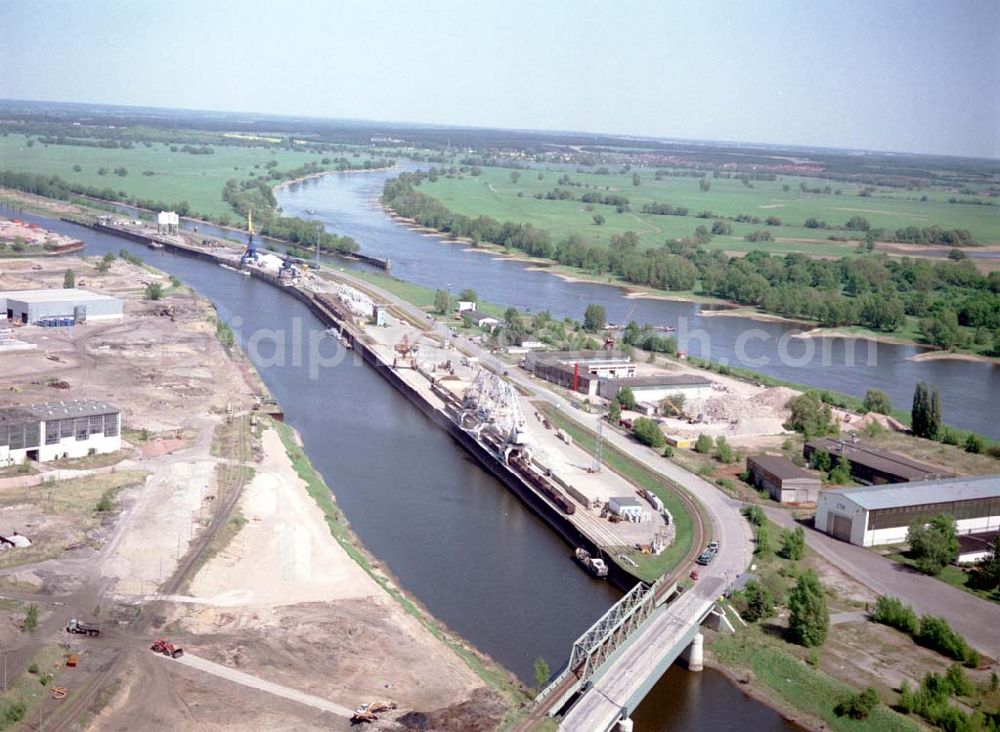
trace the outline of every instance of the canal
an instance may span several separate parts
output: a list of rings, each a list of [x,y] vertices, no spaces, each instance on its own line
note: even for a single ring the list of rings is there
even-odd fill
[[[199,260],[148,249],[138,244],[61,221],[21,213],[20,217],[85,241],[88,256],[127,249],[155,266],[177,277],[214,302],[222,319],[230,324],[291,424],[299,431],[310,458],[325,477],[356,534],[411,595],[418,599],[434,616],[531,685],[535,658],[543,657],[555,668],[565,661],[573,641],[620,596],[607,584],[590,579],[570,560],[570,548],[466,454],[464,450],[372,370],[347,353],[339,364],[310,375],[307,347],[310,332],[324,329],[303,304],[268,284]],[[657,684],[635,715],[638,730],[733,730],[751,727],[767,732],[797,729],[772,710],[746,696],[719,673],[709,670],[695,675],[675,665]],[[321,356],[330,359],[339,345],[326,338]],[[268,334],[285,334],[282,348],[271,346],[281,340]],[[247,348],[251,337],[258,347]]]
[[[655,299],[626,297],[619,288],[590,282],[570,282],[521,262],[500,258],[403,227],[383,212],[377,201],[385,180],[418,166],[404,162],[394,171],[330,175],[285,186],[277,191],[278,202],[287,214],[319,219],[330,231],[353,237],[367,254],[391,258],[393,276],[428,287],[448,289],[454,293],[467,286],[475,289],[482,300],[534,311],[549,310],[554,317],[581,319],[588,303],[604,304],[610,322],[635,322],[677,327],[681,349],[724,363],[750,368],[780,379],[863,397],[868,387],[886,391],[896,408],[909,409],[915,385],[922,380],[940,388],[944,422],[1000,439],[1000,423],[991,417],[1000,407],[1000,368],[990,363],[955,360],[914,361],[910,359],[924,350],[915,346],[881,343],[859,341],[852,345],[841,339],[802,339],[789,337],[796,327],[787,323],[757,321],[741,317],[705,315],[697,304]]]

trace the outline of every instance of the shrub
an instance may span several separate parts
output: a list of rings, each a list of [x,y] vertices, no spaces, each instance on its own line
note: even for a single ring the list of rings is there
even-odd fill
[[[965,451],[974,454],[982,454],[986,448],[985,440],[980,436],[974,433],[969,433],[965,442],[964,447]]]
[[[725,437],[720,435],[716,440],[715,447],[715,458],[722,463],[730,463],[734,461],[734,457],[732,449],[726,440]]]
[[[37,627],[39,614],[37,605],[33,603],[28,606],[23,624],[23,629],[29,632],[33,632]]]
[[[800,526],[789,532],[784,532],[782,540],[782,545],[779,554],[786,559],[794,561],[800,560],[804,556],[805,546],[805,534],[804,529]]]
[[[27,711],[27,707],[24,701],[19,700],[8,702],[4,705],[2,713],[2,718],[5,723],[9,725],[21,721],[25,716]]]
[[[876,622],[890,626],[910,635],[915,635],[919,628],[919,622],[915,613],[911,607],[902,603],[898,598],[887,596],[880,596],[877,601],[873,618]]]
[[[637,440],[648,446],[659,449],[666,445],[666,440],[658,424],[650,418],[644,417],[638,417],[633,424],[633,434]]]
[[[146,285],[145,292],[145,297],[147,300],[156,301],[161,299],[163,295],[163,286],[159,283],[150,283]]]
[[[848,696],[840,701],[833,710],[838,717],[848,717],[852,719],[863,720],[867,719],[872,711],[879,703],[877,694],[873,688],[869,687],[862,692]]]
[[[760,506],[756,505],[749,505],[743,509],[743,514],[752,525],[758,526],[764,523],[764,513]]]
[[[764,556],[770,553],[771,549],[770,544],[770,539],[766,524],[762,523],[757,527],[756,540],[755,555]]]
[[[951,627],[944,619],[929,615],[925,615],[920,618],[918,632],[913,636],[918,643],[938,652],[960,661],[971,667],[977,666],[979,662],[979,654],[969,647],[964,638],[955,631]]]
[[[706,454],[711,453],[713,446],[713,441],[710,436],[703,434],[699,434],[694,447],[695,451],[699,453]]]
[[[663,457],[667,458],[671,458],[674,456],[674,452],[673,448],[669,445],[664,445],[662,453]]]
[[[911,547],[910,553],[915,561],[915,565],[920,571],[930,575],[936,575],[957,558],[959,548],[954,519],[947,514],[940,514],[932,519],[928,525],[912,524],[908,531],[907,540]]]
[[[775,613],[774,599],[768,589],[755,580],[750,580],[744,588],[743,593],[747,608],[743,611],[742,617],[749,622],[753,622],[770,617]]]

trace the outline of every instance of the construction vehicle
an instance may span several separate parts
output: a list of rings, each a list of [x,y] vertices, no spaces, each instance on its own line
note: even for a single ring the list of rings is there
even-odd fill
[[[100,635],[101,627],[99,624],[91,624],[79,621],[75,617],[69,620],[65,629],[67,633],[78,634],[84,634],[93,637]]]
[[[388,711],[395,710],[397,707],[396,703],[388,701],[376,701],[369,703],[363,704],[356,709],[351,719],[352,723],[372,722],[377,721],[377,714]]]
[[[184,652],[182,648],[176,647],[166,639],[161,638],[157,640],[152,644],[151,649],[153,652],[158,653],[174,658],[178,658],[183,656]]]

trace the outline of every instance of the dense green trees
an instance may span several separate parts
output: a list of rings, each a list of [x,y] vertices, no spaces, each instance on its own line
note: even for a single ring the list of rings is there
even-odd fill
[[[633,435],[636,439],[644,444],[654,448],[661,448],[667,443],[659,425],[652,419],[645,417],[638,417],[633,424]]]
[[[470,217],[452,213],[437,200],[415,189],[426,173],[407,173],[386,183],[382,200],[396,212],[437,230],[520,251],[599,274],[611,274],[633,284],[674,291],[694,290],[700,281],[701,292],[789,317],[813,320],[827,326],[858,325],[888,332],[900,328],[907,316],[926,321],[923,333],[928,342],[947,347],[962,346],[963,328],[983,328],[994,334],[1000,327],[1000,274],[986,276],[977,271],[972,261],[931,261],[870,254],[835,260],[813,259],[801,253],[775,257],[764,251],[753,251],[744,257],[728,257],[721,251],[709,251],[700,246],[713,236],[730,234],[732,225],[707,211],[697,215],[715,221],[698,227],[688,239],[666,241],[662,246],[638,247],[638,238],[632,231],[615,237],[610,247],[589,243],[575,234],[554,242],[549,233],[525,224],[498,221],[486,216]],[[620,195],[588,191],[579,196],[582,202],[627,206],[627,199],[607,198]],[[646,203],[642,212],[661,215],[690,215],[686,208],[665,203]],[[865,233],[885,239],[892,236],[869,228]],[[811,219],[807,225],[823,229],[827,223]],[[760,224],[758,217],[741,216],[736,219]],[[768,217],[767,226],[782,225],[778,217]],[[863,220],[853,221],[854,226],[864,226]]]
[[[808,391],[792,399],[788,403],[791,413],[789,419],[785,424],[786,428],[800,432],[807,438],[835,434],[838,429],[836,424],[833,420],[830,406],[822,402],[816,392]]]
[[[959,548],[954,519],[947,514],[940,514],[932,519],[928,525],[917,523],[910,526],[907,535],[907,541],[910,546],[910,554],[918,570],[927,574],[936,575],[957,558]]]
[[[629,387],[626,386],[619,389],[614,399],[623,409],[630,410],[636,410],[636,399],[633,390]]]
[[[453,307],[452,299],[450,294],[447,291],[438,289],[435,293],[434,308],[437,313],[445,315],[450,313]]]
[[[823,590],[815,571],[808,569],[800,573],[796,586],[789,592],[788,605],[790,613],[789,620],[789,631],[794,641],[807,647],[819,646],[825,642],[829,627],[829,614]]]
[[[892,407],[890,398],[885,392],[875,389],[868,389],[864,398],[863,407],[864,411],[887,415],[891,413]]]
[[[63,289],[71,289],[75,287],[75,274],[72,269],[67,269],[64,274]]]
[[[911,430],[915,436],[934,439],[938,436],[941,426],[941,414],[940,395],[938,389],[923,382],[916,384],[913,399],[911,413]]]
[[[593,333],[602,330],[606,327],[606,310],[603,305],[591,303],[587,307],[584,314],[584,329],[589,332]]]

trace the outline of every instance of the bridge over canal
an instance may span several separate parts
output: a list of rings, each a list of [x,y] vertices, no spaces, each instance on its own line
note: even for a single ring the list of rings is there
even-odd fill
[[[536,712],[553,716],[563,713],[560,729],[575,731],[607,732],[618,727],[629,729],[629,716],[674,661],[687,651],[691,670],[701,670],[702,656],[700,627],[705,621],[725,617],[715,604],[725,587],[725,574],[706,578],[687,591],[680,591],[676,582],[670,583],[661,580],[651,586],[640,582],[575,642],[568,664],[535,699]]]

